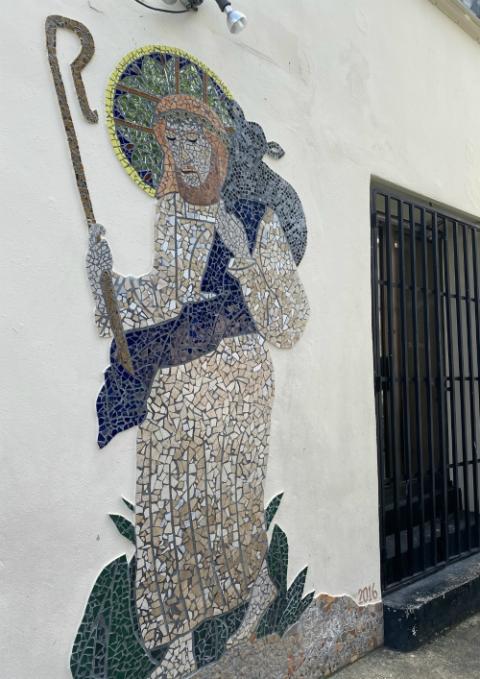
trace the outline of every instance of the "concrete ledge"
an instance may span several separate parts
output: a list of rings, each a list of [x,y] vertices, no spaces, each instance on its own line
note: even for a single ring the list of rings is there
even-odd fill
[[[480,611],[480,554],[451,565],[439,572],[389,595],[384,598],[384,612],[385,646],[390,649],[407,652],[415,650],[443,630],[462,621],[468,617]]]

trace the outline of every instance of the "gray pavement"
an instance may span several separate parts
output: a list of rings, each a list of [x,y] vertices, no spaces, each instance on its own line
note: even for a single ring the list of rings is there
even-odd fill
[[[379,649],[356,663],[334,675],[335,679],[480,679],[480,615],[476,615],[444,633],[416,652],[403,654],[383,649]]]

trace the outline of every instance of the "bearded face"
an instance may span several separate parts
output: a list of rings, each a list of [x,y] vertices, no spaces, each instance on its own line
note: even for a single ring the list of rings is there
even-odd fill
[[[177,119],[169,117],[166,121],[165,137],[167,145],[173,157],[177,175],[186,186],[193,187],[199,187],[205,183],[210,172],[212,155],[212,145],[205,135],[200,121],[193,118]]]
[[[184,199],[189,202],[202,205],[211,204],[219,200],[222,187],[225,180],[228,155],[225,143],[206,121],[195,115],[181,112],[171,113],[158,120],[155,127],[155,135],[165,150],[165,171],[174,177],[177,189]]]

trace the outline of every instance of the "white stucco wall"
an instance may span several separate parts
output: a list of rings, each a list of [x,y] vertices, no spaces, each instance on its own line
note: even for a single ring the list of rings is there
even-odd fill
[[[123,54],[144,44],[163,43],[186,49],[208,64],[230,87],[250,119],[262,123],[269,139],[282,143],[288,155],[273,166],[296,187],[303,201],[309,224],[309,246],[300,271],[311,302],[312,316],[305,336],[292,352],[274,352],[277,385],[267,495],[286,492],[278,520],[289,536],[292,576],[309,563],[309,586],[319,592],[355,595],[360,586],[379,584],[377,473],[371,331],[369,188],[373,174],[471,213],[480,213],[480,138],[478,134],[480,47],[427,0],[238,0],[237,5],[249,15],[250,27],[239,37],[230,37],[212,0],[206,0],[201,12],[182,17],[155,15],[126,0],[15,0],[2,14],[1,65],[3,94],[1,105],[2,279],[2,333],[0,407],[1,418],[2,484],[0,579],[0,625],[2,629],[0,676],[10,679],[62,679],[70,676],[68,666],[70,649],[90,590],[102,567],[127,548],[106,515],[122,509],[120,495],[134,498],[134,430],[121,435],[101,453],[96,446],[95,400],[108,359],[108,342],[97,338],[83,262],[86,233],[46,57],[43,24],[47,14],[59,13],[85,22],[95,37],[98,53],[84,74],[91,102],[102,113],[107,77]],[[106,226],[118,271],[139,274],[149,269],[154,204],[129,179],[113,156],[104,124],[89,126],[73,108],[97,219]],[[76,56],[78,47],[74,37],[61,35],[59,52],[65,65]]]

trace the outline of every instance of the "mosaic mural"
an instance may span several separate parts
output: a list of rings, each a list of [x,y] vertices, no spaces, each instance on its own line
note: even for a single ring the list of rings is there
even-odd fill
[[[305,252],[307,231],[302,206],[294,189],[263,162],[264,155],[279,159],[284,153],[278,144],[268,143],[260,125],[249,122],[225,85],[196,58],[172,48],[152,46],[130,53],[113,73],[107,93],[107,122],[116,155],[133,180],[156,202],[153,268],[145,277],[123,276],[113,271],[113,260],[103,226],[91,223],[86,269],[96,305],[96,321],[100,336],[110,337],[112,325],[101,280],[107,271],[111,279],[131,363],[126,367],[112,341],[111,360],[97,403],[100,448],[105,447],[119,432],[137,426],[137,483],[133,523],[120,516],[111,517],[121,534],[136,544],[134,560],[118,559],[105,569],[95,585],[75,643],[71,665],[73,677],[184,678],[256,636],[283,635],[311,604],[313,593],[304,597],[306,569],[287,588],[288,546],[285,534],[275,525],[269,545],[267,530],[281,499],[276,497],[265,511],[264,492],[274,381],[268,345],[289,349],[299,340],[308,319],[308,303],[296,269]]]
[[[149,46],[126,56],[111,77],[107,94],[107,122],[115,154],[132,179],[156,202],[153,268],[143,277],[116,274],[104,227],[96,222],[56,50],[57,29],[72,30],[83,47],[71,68],[81,109],[88,122],[98,123],[98,114],[90,109],[81,73],[94,54],[94,39],[83,23],[53,15],[46,22],[48,54],[79,191],[89,230],[87,274],[96,307],[95,318],[100,336],[113,338],[104,384],[97,399],[98,447],[103,448],[120,432],[137,427],[137,474],[135,502],[123,501],[130,516],[110,515],[116,529],[132,545],[133,557],[118,557],[102,571],[91,593],[72,651],[70,666],[74,679],[230,679],[283,679],[287,677],[325,676],[381,643],[381,605],[361,608],[349,599],[304,594],[307,568],[288,584],[288,537],[273,521],[284,495],[276,496],[265,509],[264,494],[274,383],[269,345],[290,350],[300,338],[309,316],[308,302],[297,272],[308,242],[304,212],[296,191],[264,162],[264,156],[279,160],[285,153],[277,143],[268,142],[260,125],[247,120],[226,86],[199,60],[174,48]]]

